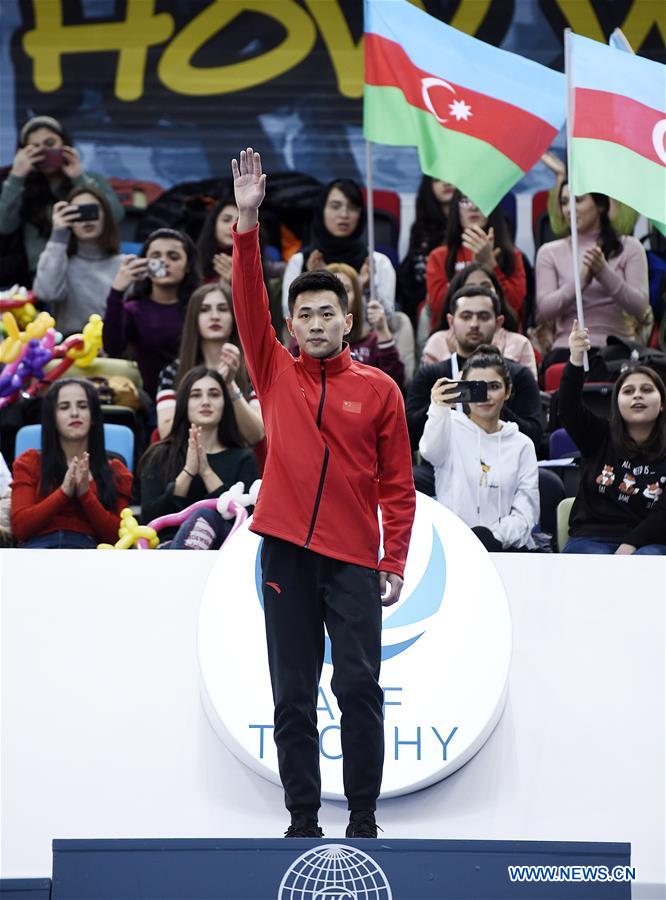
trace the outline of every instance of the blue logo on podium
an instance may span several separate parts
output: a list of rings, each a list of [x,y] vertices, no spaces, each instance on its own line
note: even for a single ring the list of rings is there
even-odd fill
[[[278,891],[277,900],[373,900],[392,900],[392,892],[384,872],[370,855],[354,847],[332,844],[319,846],[304,853],[296,859],[284,875]]]

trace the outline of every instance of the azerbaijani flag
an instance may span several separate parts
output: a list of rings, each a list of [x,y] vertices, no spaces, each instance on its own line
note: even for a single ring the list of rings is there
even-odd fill
[[[365,0],[364,136],[371,142],[417,146],[422,170],[429,175],[454,183],[488,215],[512,186],[539,160],[565,121],[566,109],[564,75],[520,56],[493,47],[439,21],[404,0]]]
[[[567,38],[569,55],[569,76],[572,94],[573,114],[569,178],[572,191],[578,195],[594,191],[606,194],[632,207],[664,228],[666,216],[666,66],[577,35],[569,34]]]

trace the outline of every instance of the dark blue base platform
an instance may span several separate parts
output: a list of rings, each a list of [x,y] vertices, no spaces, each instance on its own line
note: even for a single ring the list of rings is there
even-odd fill
[[[537,900],[554,897],[569,900],[631,900],[631,882],[587,882],[583,881],[511,882],[506,866],[528,865],[577,867],[604,866],[611,872],[616,866],[630,866],[630,844],[617,843],[401,840],[349,840],[332,838],[319,840],[292,839],[264,840],[54,840],[52,893],[11,893],[10,885],[18,880],[0,882],[0,900],[160,900],[390,900]],[[19,883],[48,885],[48,881]]]
[[[51,879],[0,879],[0,900],[50,900],[51,894]]]

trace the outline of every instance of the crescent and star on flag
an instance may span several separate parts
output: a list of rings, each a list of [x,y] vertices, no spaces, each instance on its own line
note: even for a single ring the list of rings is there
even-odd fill
[[[437,111],[430,96],[431,89],[435,87],[442,87],[454,94],[457,94],[455,88],[443,79],[431,76],[421,79],[422,92],[422,96],[424,103],[428,109],[441,125],[448,122],[448,117],[442,118]],[[458,121],[466,121],[473,115],[471,107],[464,99],[455,99],[449,105],[449,115]]]
[[[442,117],[436,108],[430,94],[432,88],[441,87],[456,95],[456,89],[444,79],[430,76],[421,79],[422,97],[425,105],[440,124],[446,124],[449,120],[448,116]],[[654,149],[661,162],[666,166],[666,119],[662,119],[655,124],[651,136]],[[463,98],[454,100],[448,105],[449,115],[458,122],[468,120],[473,114],[471,107]]]

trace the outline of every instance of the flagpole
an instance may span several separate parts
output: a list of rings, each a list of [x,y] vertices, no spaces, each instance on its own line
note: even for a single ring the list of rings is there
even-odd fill
[[[369,280],[370,290],[370,299],[376,299],[375,292],[375,269],[374,262],[375,240],[374,215],[373,179],[372,166],[372,143],[366,139],[366,189],[367,197],[366,201],[367,219],[368,247]]]
[[[569,201],[571,238],[577,317],[580,329],[585,328],[579,262],[576,199],[571,182],[572,168],[572,138],[574,115],[574,95],[572,83],[570,44],[571,28],[566,28],[564,33],[565,59],[566,104],[567,164],[567,173],[569,188]],[[584,351],[583,366],[585,372],[589,371],[588,351]]]

